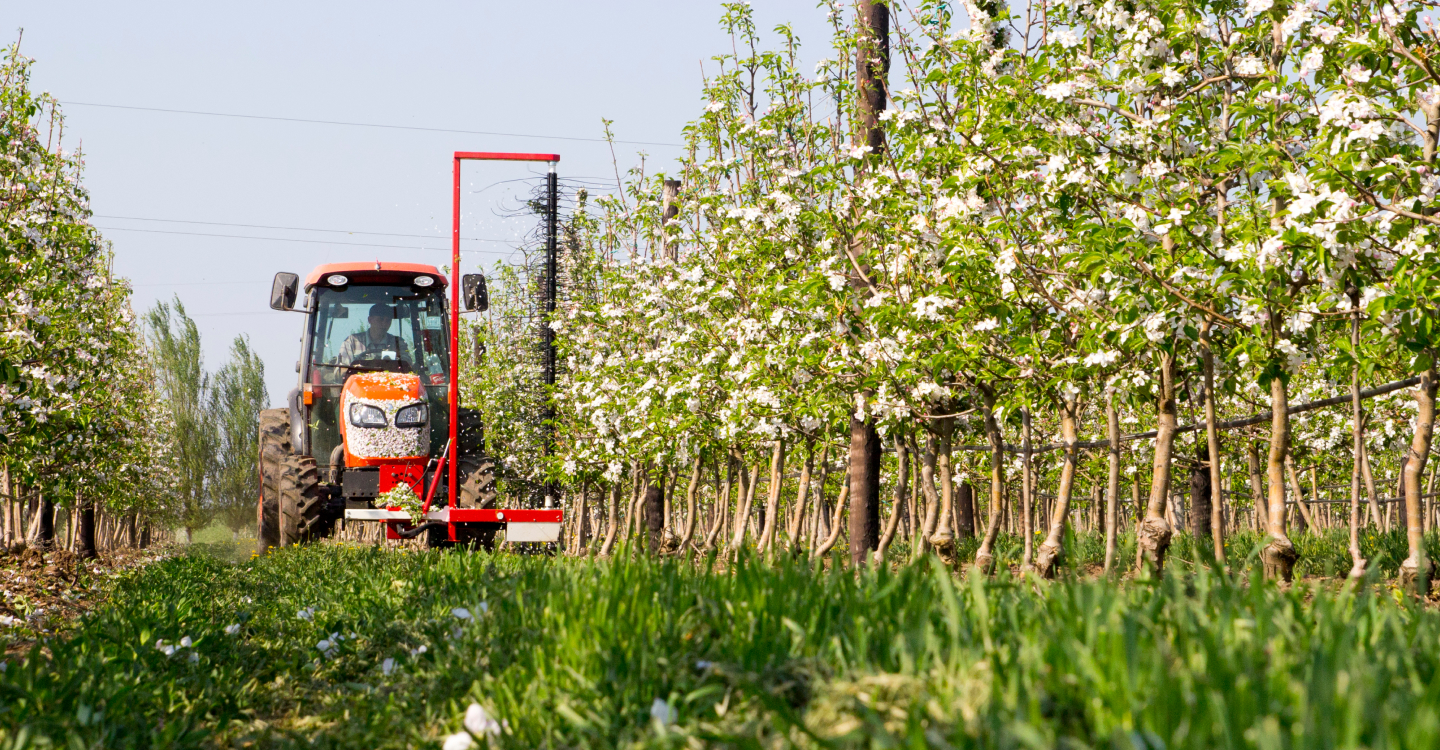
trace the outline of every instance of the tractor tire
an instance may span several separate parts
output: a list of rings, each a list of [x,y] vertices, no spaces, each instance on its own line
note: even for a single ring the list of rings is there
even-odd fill
[[[458,409],[457,456],[461,458],[480,458],[484,452],[484,427],[482,418],[479,412],[473,409],[462,408]]]
[[[494,508],[496,500],[494,461],[481,457],[468,457],[462,455],[457,462],[459,468],[457,508]],[[498,525],[467,524],[457,527],[457,541],[450,542],[446,528],[429,528],[426,533],[427,546],[431,548],[446,548],[457,546],[493,550]]]
[[[494,508],[497,496],[494,460],[480,456],[461,456],[457,462],[459,469],[457,506],[464,508]]]
[[[280,534],[281,546],[287,546],[315,541],[330,535],[334,522],[324,515],[324,497],[320,491],[318,471],[314,457],[290,455],[283,461],[281,473],[281,515]]]
[[[260,493],[257,503],[257,553],[264,554],[268,549],[280,545],[281,510],[280,493],[283,460],[291,453],[289,416],[286,408],[262,410],[259,414],[259,430],[257,467]]]

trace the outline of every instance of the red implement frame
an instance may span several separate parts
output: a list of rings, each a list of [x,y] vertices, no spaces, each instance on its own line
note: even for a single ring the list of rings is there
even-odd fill
[[[463,161],[505,161],[548,162],[552,171],[561,157],[556,154],[486,152],[456,152],[453,157],[453,212],[452,233],[450,357],[449,401],[450,413],[449,425],[450,437],[447,460],[449,466],[448,479],[449,518],[447,522],[448,540],[457,540],[455,529],[457,514],[455,505],[458,494],[457,452],[458,432],[459,317],[461,304],[460,243],[461,167]],[[474,513],[485,515],[470,520],[499,521],[491,514],[527,514],[536,512],[519,510],[503,511],[475,509]],[[548,515],[559,515],[562,511],[553,511]],[[460,514],[464,516],[467,509],[460,509]]]

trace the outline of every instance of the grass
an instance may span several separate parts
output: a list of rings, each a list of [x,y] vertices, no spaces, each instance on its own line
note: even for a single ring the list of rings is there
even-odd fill
[[[1295,576],[1301,578],[1346,576],[1351,568],[1348,529],[1333,529],[1292,536],[1299,556],[1295,568]],[[1371,568],[1386,578],[1394,578],[1402,561],[1408,556],[1408,542],[1403,528],[1387,532],[1370,528],[1361,534],[1361,551]],[[1067,527],[1061,567],[1071,574],[1086,573],[1102,567],[1104,560],[1104,534],[1079,532]],[[1246,571],[1259,567],[1259,553],[1269,536],[1255,531],[1242,531],[1226,538],[1227,561],[1231,567]],[[1206,539],[1203,555],[1188,532],[1177,531],[1166,556],[1167,565],[1177,565],[1186,570],[1209,564],[1210,542]],[[995,553],[998,567],[1019,569],[1023,554],[1023,536],[1002,533],[996,538]],[[1136,555],[1135,534],[1130,530],[1117,537],[1116,566],[1125,572],[1133,567]],[[960,560],[972,562],[979,542],[972,538],[959,544]],[[1427,552],[1431,560],[1440,560],[1440,534],[1425,535]],[[897,557],[908,558],[908,548],[902,540],[892,547]],[[1035,548],[1043,541],[1043,534],[1037,532]]]
[[[958,579],[931,562],[859,574],[801,563],[740,561],[724,571],[678,561],[596,561],[455,552],[402,553],[336,545],[293,548],[254,560],[217,544],[123,577],[106,607],[80,622],[67,638],[47,640],[0,673],[0,747],[436,747],[476,702],[505,724],[493,747],[892,747],[1141,748],[1436,747],[1440,737],[1440,614],[1377,584],[1348,589],[1326,581],[1283,590],[1254,578],[1223,576],[1177,564],[1163,581],[1123,583],[1079,578],[1046,584],[1004,577],[991,581]],[[188,637],[193,645],[168,655],[154,645]]]

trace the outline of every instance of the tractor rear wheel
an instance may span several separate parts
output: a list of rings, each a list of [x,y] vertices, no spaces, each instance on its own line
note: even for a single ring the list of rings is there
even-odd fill
[[[280,505],[281,465],[291,451],[288,408],[262,410],[259,414],[259,431],[257,467],[259,478],[260,492],[257,504],[257,552],[263,554],[270,548],[280,545]]]
[[[457,508],[494,508],[496,496],[494,462],[488,458],[462,455],[457,462],[459,468]],[[493,549],[497,528],[491,525],[468,524],[457,527],[457,541],[449,542],[447,529],[433,527],[427,530],[427,546],[434,548],[443,548],[457,545]]]
[[[497,496],[494,460],[481,456],[459,458],[457,462],[459,469],[457,506],[464,508],[494,508]]]
[[[324,498],[320,491],[318,471],[314,457],[289,455],[282,464],[281,479],[281,514],[280,535],[282,546],[286,546],[318,540],[329,535],[334,522],[324,516]]]

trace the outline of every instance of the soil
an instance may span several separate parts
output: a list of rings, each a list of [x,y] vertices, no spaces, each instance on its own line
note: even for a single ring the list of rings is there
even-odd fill
[[[5,659],[28,651],[35,640],[67,629],[83,615],[104,601],[111,580],[125,572],[151,563],[169,554],[172,550],[164,548],[108,550],[94,560],[83,560],[69,550],[44,550],[17,544],[9,549],[0,549],[0,648]]]

